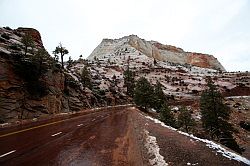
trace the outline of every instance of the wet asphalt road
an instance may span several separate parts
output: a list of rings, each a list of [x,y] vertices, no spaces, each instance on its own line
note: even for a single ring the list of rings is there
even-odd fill
[[[0,132],[0,165],[75,165],[112,165],[112,147],[114,144],[115,139],[123,134],[126,123],[127,114],[125,109],[116,109],[114,110],[107,110],[80,116],[69,119],[54,121],[55,120],[48,121],[44,124],[35,125],[20,129],[20,127],[12,130],[11,132]],[[115,127],[119,122],[120,126]]]

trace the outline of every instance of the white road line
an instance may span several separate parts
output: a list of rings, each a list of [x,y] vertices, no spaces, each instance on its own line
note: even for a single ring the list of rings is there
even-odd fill
[[[53,137],[62,133],[63,132],[59,132],[57,133],[56,133],[50,136],[52,136]]]
[[[80,125],[76,125],[79,127],[83,125],[84,124],[78,124]]]
[[[1,158],[15,152],[17,150],[13,150],[9,152],[1,155],[0,158]]]
[[[92,121],[95,121],[95,119],[92,119]]]

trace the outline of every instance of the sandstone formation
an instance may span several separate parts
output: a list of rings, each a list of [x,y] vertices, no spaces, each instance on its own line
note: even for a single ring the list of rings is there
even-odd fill
[[[20,27],[15,31],[23,33],[29,33],[32,37],[35,42],[39,47],[43,47],[43,43],[41,37],[40,32],[35,29],[31,28],[26,28]]]
[[[106,93],[107,97],[97,96],[90,90],[82,87],[78,79],[74,80],[80,75],[74,76],[68,68],[63,70],[59,68],[55,70],[52,68],[48,68],[46,72],[39,77],[39,82],[43,84],[38,89],[45,87],[45,94],[39,95],[34,95],[29,92],[29,86],[35,86],[31,88],[37,89],[37,85],[28,84],[26,80],[18,75],[16,71],[17,70],[16,66],[21,63],[20,58],[23,58],[28,61],[32,56],[34,57],[37,49],[44,48],[41,38],[40,33],[36,30],[32,28],[20,28],[13,30],[7,27],[3,28],[0,27],[0,123],[13,122],[19,119],[28,119],[35,118],[46,115],[56,114],[64,112],[68,112],[79,111],[85,108],[90,108],[94,106],[98,106],[107,105],[106,98],[110,103],[114,105],[118,102],[122,103],[125,100],[118,100],[119,96],[112,93]],[[24,58],[24,45],[21,40],[25,33],[30,33],[35,43],[35,48],[28,47],[27,57]],[[31,74],[30,77],[34,77]]]
[[[152,41],[147,41],[138,37],[138,36],[134,35],[130,35],[119,39],[104,39],[91,54],[88,58],[88,59],[92,59],[95,57],[100,58],[98,57],[102,57],[105,55],[113,54],[117,52],[117,51],[125,46],[133,48],[139,51],[143,54],[149,57],[157,59],[157,60],[170,62],[178,64],[188,64],[204,68],[209,68],[217,70],[225,71],[224,67],[220,64],[220,63],[214,56],[205,54],[198,53],[186,52],[182,49],[174,46],[168,45],[164,45],[158,42]]]

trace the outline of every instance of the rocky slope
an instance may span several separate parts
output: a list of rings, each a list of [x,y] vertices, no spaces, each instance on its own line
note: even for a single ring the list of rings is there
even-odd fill
[[[141,54],[143,54],[149,57],[154,58],[161,61],[170,62],[178,64],[188,64],[204,68],[209,68],[224,71],[226,70],[224,68],[220,63],[214,56],[200,53],[189,52],[185,52],[183,49],[175,47],[175,46],[168,45],[164,45],[158,42],[152,41],[147,41],[138,37],[138,36],[134,35],[130,35],[119,39],[104,39],[96,48],[88,58],[89,59],[93,59],[94,57],[98,58],[102,58],[103,56],[107,56],[110,54],[116,54],[119,49],[126,47],[125,49],[136,49]]]
[[[47,68],[45,73],[42,73],[37,82],[31,80],[27,81],[27,78],[33,78],[36,72],[34,72],[32,67],[33,63],[32,59],[36,57],[36,51],[41,48],[44,48],[42,42],[40,33],[36,30],[31,28],[20,28],[13,30],[7,27],[3,28],[0,27],[0,123],[13,122],[22,119],[28,119],[35,118],[52,114],[56,114],[64,112],[69,112],[83,110],[81,109],[97,106],[102,106],[107,105],[107,101],[114,105],[119,102],[124,103],[124,99],[119,100],[119,93],[116,91],[114,95],[111,91],[100,95],[98,89],[94,92],[87,88],[83,88],[79,80],[68,69],[62,70],[59,64],[59,68],[51,67],[53,66]],[[34,48],[28,47],[28,52],[26,56],[24,54],[24,45],[22,42],[22,37],[28,32],[32,37],[35,45]],[[19,74],[25,71],[28,73]],[[50,57],[51,61],[54,58]],[[50,62],[41,62],[46,63]],[[22,76],[27,75],[29,76]]]
[[[42,95],[38,96],[31,95],[28,90],[27,83],[24,78],[20,77],[14,68],[21,63],[20,59],[24,53],[24,46],[21,40],[25,33],[30,33],[36,45],[35,49],[28,48],[29,52],[27,56],[32,57],[34,52],[38,49],[43,47],[41,37],[38,31],[30,28],[18,28],[16,31],[8,28],[0,28],[0,123],[13,122],[22,119],[30,119],[65,112],[78,111],[87,108],[121,104],[132,102],[132,99],[126,95],[126,89],[124,86],[123,71],[129,66],[131,70],[135,72],[135,80],[143,76],[149,80],[151,84],[155,84],[158,79],[163,86],[163,91],[169,98],[169,104],[171,104],[175,113],[178,114],[178,107],[185,105],[192,110],[192,115],[199,124],[200,119],[199,102],[199,96],[206,87],[205,76],[211,76],[213,80],[224,96],[228,97],[225,102],[230,106],[233,111],[231,121],[239,132],[236,136],[238,142],[247,149],[246,152],[249,157],[250,152],[250,148],[249,132],[240,126],[241,121],[246,122],[250,122],[249,109],[250,97],[237,100],[230,97],[235,96],[250,96],[250,72],[223,72],[224,69],[216,59],[212,56],[196,53],[188,53],[179,48],[173,46],[165,45],[152,41],[149,42],[141,39],[134,35],[115,40],[105,39],[101,43],[86,60],[79,59],[70,64],[67,62],[64,70],[51,67],[39,77],[39,82],[46,86],[46,93]],[[81,82],[81,73],[85,65],[90,72],[93,86],[93,89],[84,88]],[[214,70],[218,68],[223,71]]]
[[[192,116],[195,118],[199,125],[197,127],[198,134],[202,127],[200,121],[201,117],[199,107],[199,97],[202,91],[206,88],[206,84],[205,80],[206,76],[210,76],[213,80],[218,88],[225,97],[232,96],[224,100],[233,112],[230,121],[239,132],[235,136],[240,145],[247,150],[243,153],[248,157],[250,153],[250,142],[248,137],[249,132],[240,126],[241,121],[246,122],[250,121],[249,111],[250,107],[246,103],[250,102],[249,97],[235,101],[233,96],[250,96],[250,76],[249,72],[223,72],[213,69],[198,67],[193,65],[169,62],[158,60],[155,61],[153,56],[148,56],[144,53],[136,48],[131,46],[129,42],[129,38],[125,37],[124,38],[117,40],[104,39],[102,43],[98,46],[88,58],[90,64],[92,69],[92,73],[105,79],[98,80],[101,89],[108,89],[109,84],[107,80],[112,80],[114,75],[119,90],[125,92],[126,90],[123,86],[123,72],[129,64],[130,70],[134,71],[136,80],[141,77],[145,77],[154,85],[158,79],[163,86],[164,93],[169,96],[169,104],[173,106],[173,112],[178,116],[178,111],[181,106],[187,106],[192,112]],[[161,45],[162,49],[170,49],[175,52],[182,53],[183,51],[179,48]],[[142,44],[143,50],[149,49],[148,43]],[[195,55],[202,57],[201,53]],[[198,62],[193,59],[193,63]],[[157,55],[157,51],[152,51],[156,53]],[[243,107],[238,107],[239,105]]]

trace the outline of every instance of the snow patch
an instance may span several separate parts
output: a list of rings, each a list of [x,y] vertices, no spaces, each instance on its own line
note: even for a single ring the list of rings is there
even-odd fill
[[[150,109],[152,112],[156,112],[158,111],[152,108]]]
[[[164,123],[157,119],[155,119],[149,116],[146,116],[146,118],[151,120],[155,122],[156,123],[160,124],[162,126],[170,129],[175,131],[178,130],[170,126],[165,125]]]
[[[186,136],[190,137],[196,140],[207,144],[205,145],[212,149],[216,150],[217,153],[221,153],[222,155],[223,156],[230,159],[230,160],[232,159],[237,161],[242,162],[248,165],[250,165],[250,160],[239,155],[226,149],[220,145],[215,143],[212,141],[206,139],[202,139],[195,136],[191,134],[186,133],[181,131],[177,131],[177,129],[174,128],[166,125],[164,123],[157,119],[151,118],[153,117],[145,116],[146,118],[151,120],[155,122],[156,123],[161,124],[162,126],[167,128],[178,132],[179,133]]]
[[[179,111],[179,108],[176,106],[171,109],[173,111]]]
[[[148,131],[146,130],[144,130],[144,133],[146,137],[146,142],[145,147],[146,147],[151,158],[154,157],[153,159],[149,159],[149,163],[152,165],[157,166],[164,166],[168,165],[165,161],[163,156],[159,154],[160,149],[158,145],[157,144],[156,137],[152,136],[150,136]]]
[[[192,164],[188,162],[187,165],[198,165],[198,163],[196,163]]]
[[[6,49],[2,47],[0,47],[0,52],[3,52],[7,54],[8,54],[12,53]]]

